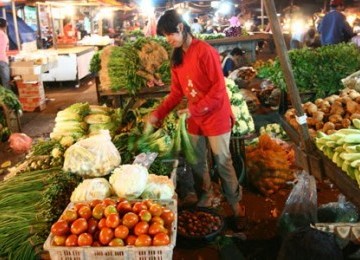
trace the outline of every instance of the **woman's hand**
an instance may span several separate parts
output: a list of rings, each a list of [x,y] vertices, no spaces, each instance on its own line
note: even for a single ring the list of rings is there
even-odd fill
[[[180,117],[182,114],[186,114],[187,116],[185,117],[189,118],[191,116],[190,112],[188,108],[184,109],[181,109],[177,111],[177,115]]]
[[[145,128],[149,128],[149,126],[155,127],[157,128],[159,127],[161,123],[159,119],[154,115],[152,114],[150,114],[144,118],[146,119],[144,120],[146,125]]]

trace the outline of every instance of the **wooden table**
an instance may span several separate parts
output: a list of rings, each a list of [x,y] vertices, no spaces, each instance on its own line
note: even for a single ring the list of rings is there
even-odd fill
[[[98,90],[98,103],[110,103],[112,107],[116,108],[119,107],[123,108],[125,105],[125,98],[148,98],[163,97],[169,93],[170,91],[170,87],[168,86],[164,86],[162,87],[161,87],[144,88],[134,95],[130,94],[127,90],[120,90],[116,91],[108,90]]]
[[[205,41],[207,42],[218,50],[219,54],[225,51],[231,51],[233,48],[238,47],[250,54],[250,62],[254,62],[256,59],[256,47],[259,41],[262,41],[271,39],[272,35],[267,33],[255,33],[254,35],[250,35],[235,37],[228,37],[216,39],[208,40]]]

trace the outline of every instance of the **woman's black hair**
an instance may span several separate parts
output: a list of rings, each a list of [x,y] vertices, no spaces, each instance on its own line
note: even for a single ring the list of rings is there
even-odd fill
[[[233,55],[237,55],[242,56],[244,53],[245,52],[238,47],[235,47],[230,53],[230,55],[235,56]]]
[[[190,27],[184,20],[181,16],[181,15],[177,13],[175,9],[170,9],[165,11],[159,19],[157,25],[157,34],[162,36],[173,33],[178,33],[179,31],[178,25],[181,23],[183,24],[183,31],[182,31],[184,42],[186,42],[188,35],[193,36],[191,32],[191,28]],[[177,66],[181,64],[182,64],[183,58],[183,52],[182,47],[178,47],[173,50],[171,60],[172,66]]]

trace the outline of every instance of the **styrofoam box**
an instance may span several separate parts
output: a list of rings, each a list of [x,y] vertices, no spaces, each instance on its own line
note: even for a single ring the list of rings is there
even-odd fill
[[[133,246],[115,247],[72,247],[54,246],[52,245],[53,235],[50,234],[44,244],[44,249],[48,251],[52,260],[83,260],[90,259],[117,260],[153,259],[154,260],[171,260],[176,242],[177,224],[177,202],[175,198],[170,200],[153,200],[165,206],[173,211],[175,215],[175,219],[172,225],[171,229],[170,244],[166,246],[160,246],[138,247]],[[70,203],[67,208],[73,207],[74,203]]]

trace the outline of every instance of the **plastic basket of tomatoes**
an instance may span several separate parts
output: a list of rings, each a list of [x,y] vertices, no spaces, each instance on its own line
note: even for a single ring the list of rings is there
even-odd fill
[[[48,251],[52,260],[63,260],[104,259],[110,260],[121,259],[172,259],[173,249],[176,243],[177,223],[177,207],[175,199],[169,200],[140,200],[130,201],[123,199],[116,200],[108,198],[103,200],[95,200],[88,202],[70,203],[57,222],[53,223],[50,234],[44,244],[44,249]]]

